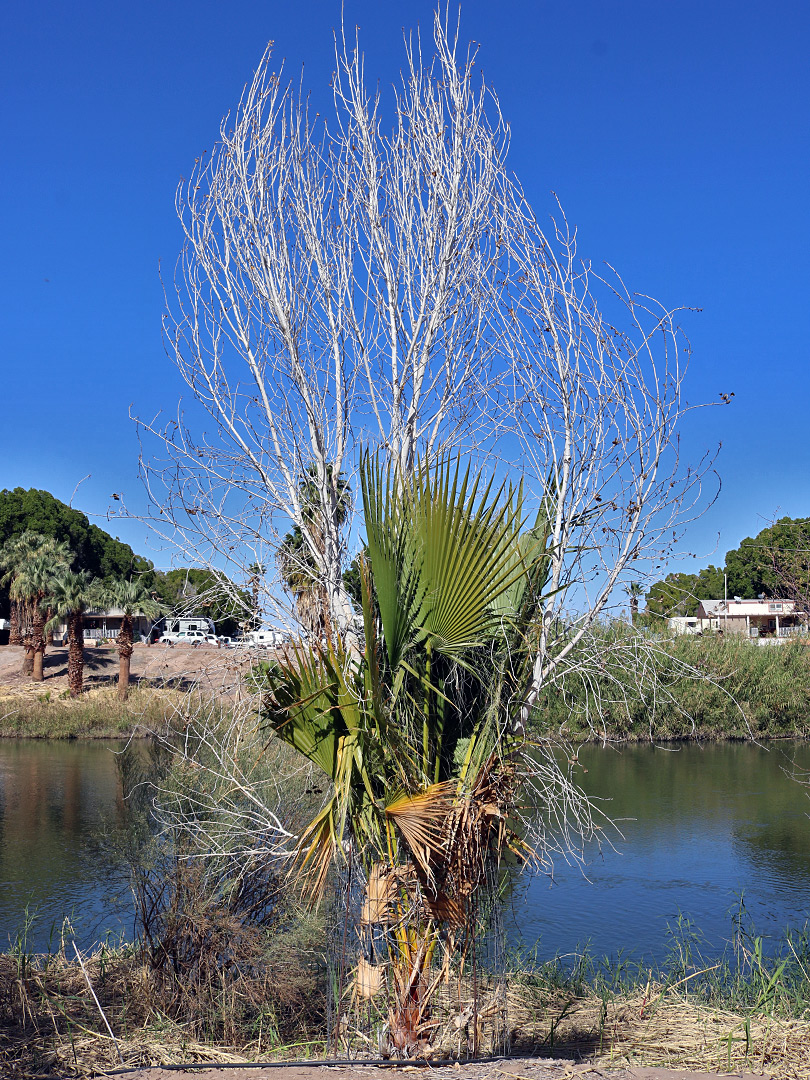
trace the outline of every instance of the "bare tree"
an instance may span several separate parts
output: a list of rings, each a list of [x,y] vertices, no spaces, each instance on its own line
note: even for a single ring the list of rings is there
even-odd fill
[[[333,624],[345,629],[353,614],[341,577],[347,542],[340,526],[339,476],[354,474],[360,446],[381,445],[408,470],[417,455],[474,439],[481,445],[503,419],[493,394],[505,371],[493,363],[499,336],[499,298],[503,290],[502,224],[508,186],[504,165],[508,134],[495,97],[474,75],[476,48],[462,49],[446,20],[437,15],[434,24],[435,57],[426,65],[419,36],[406,42],[406,68],[394,96],[394,127],[383,131],[381,95],[367,89],[359,42],[336,38],[336,71],[333,78],[334,120],[324,124],[272,68],[269,45],[233,116],[225,117],[214,151],[201,155],[176,200],[186,239],[165,326],[170,352],[193,397],[192,411],[167,426],[158,420],[143,425],[167,450],[162,461],[145,461],[144,469],[158,528],[198,559],[217,565],[261,563],[290,523],[301,530],[328,597]],[[319,507],[313,515],[301,502],[301,479],[311,475]],[[312,520],[322,524],[322,536],[312,535]]]
[[[332,119],[324,123],[273,68],[269,46],[211,153],[202,154],[176,202],[185,238],[165,325],[169,352],[192,395],[168,426],[159,419],[141,425],[145,438],[157,437],[163,453],[142,460],[156,528],[192,560],[253,591],[262,607],[284,616],[283,593],[251,567],[273,567],[285,532],[298,528],[309,553],[301,560],[329,605],[329,625],[345,635],[353,613],[341,576],[351,524],[342,527],[341,477],[353,480],[362,449],[380,449],[406,478],[418,459],[457,449],[502,470],[518,461],[526,499],[548,524],[548,572],[531,671],[512,704],[515,726],[524,726],[546,687],[603,667],[606,649],[616,649],[623,670],[648,671],[625,641],[601,632],[615,597],[632,582],[643,582],[672,554],[688,521],[706,506],[710,456],[692,467],[682,464],[679,427],[687,407],[681,397],[689,348],[677,324],[678,313],[628,289],[610,267],[600,275],[578,253],[576,236],[560,208],[544,229],[518,181],[507,170],[508,131],[494,93],[474,75],[477,50],[462,48],[446,14],[433,19],[433,59],[424,55],[419,35],[406,39],[404,74],[390,101],[393,123],[383,129],[384,97],[367,89],[359,41],[337,36]]]
[[[602,614],[616,586],[643,575],[645,557],[660,565],[700,496],[703,469],[682,469],[678,445],[683,365],[675,313],[628,291],[615,275],[606,282],[578,257],[575,237],[563,215],[544,233],[519,184],[506,171],[508,131],[494,93],[474,75],[476,48],[463,49],[446,14],[436,13],[433,28],[434,56],[427,60],[419,35],[406,40],[404,75],[392,95],[393,125],[384,131],[382,95],[366,89],[365,62],[356,38],[335,37],[334,118],[324,123],[271,66],[270,45],[211,153],[202,154],[176,202],[186,239],[165,324],[169,351],[192,397],[172,423],[143,423],[144,434],[157,436],[165,453],[142,458],[156,528],[195,562],[211,566],[244,586],[253,564],[269,566],[289,525],[300,529],[328,604],[330,625],[345,632],[353,613],[341,577],[346,551],[338,476],[353,477],[360,448],[382,446],[407,474],[417,456],[459,447],[493,461],[520,458],[537,499],[552,520],[553,590],[527,708],[554,661],[562,665]],[[263,606],[283,616],[281,591],[263,580]],[[574,605],[583,613],[573,637],[560,614]],[[315,510],[303,505],[301,481],[307,476]],[[565,628],[562,648],[554,647],[554,625]]]
[[[706,455],[696,468],[681,466],[679,425],[688,407],[681,400],[688,346],[676,322],[676,314],[645,296],[630,293],[612,269],[604,278],[578,258],[576,236],[561,210],[548,235],[543,231],[519,187],[512,188],[512,210],[505,236],[512,262],[508,323],[514,398],[514,437],[522,452],[526,473],[550,524],[550,574],[536,661],[521,712],[524,723],[545,682],[594,658],[587,642],[611,603],[617,586],[636,581],[671,557],[688,521],[708,505],[704,483],[713,459]]]

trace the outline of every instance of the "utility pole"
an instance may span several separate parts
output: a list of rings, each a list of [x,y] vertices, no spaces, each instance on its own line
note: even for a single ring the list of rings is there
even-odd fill
[[[727,573],[724,572],[724,637],[726,636],[727,630]]]

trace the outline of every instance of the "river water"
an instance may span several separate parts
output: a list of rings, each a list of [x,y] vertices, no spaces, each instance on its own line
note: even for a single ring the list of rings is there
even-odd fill
[[[618,825],[623,835],[586,853],[584,870],[557,861],[553,878],[524,879],[512,893],[510,931],[512,939],[541,957],[573,953],[588,943],[596,956],[623,954],[661,960],[671,944],[668,929],[682,916],[692,920],[704,937],[704,956],[717,955],[732,933],[730,911],[739,905],[740,894],[757,933],[776,941],[789,926],[800,930],[810,916],[810,798],[784,769],[810,770],[810,744],[772,744],[770,748],[726,743],[682,746],[674,751],[645,745],[608,749],[591,746],[580,749],[581,783]],[[99,860],[93,838],[100,826],[115,819],[122,806],[114,753],[120,744],[0,740],[0,948],[7,948],[26,927],[28,949],[43,950],[55,942],[63,917],[70,917],[80,947],[87,947],[107,934],[132,934],[121,884]]]

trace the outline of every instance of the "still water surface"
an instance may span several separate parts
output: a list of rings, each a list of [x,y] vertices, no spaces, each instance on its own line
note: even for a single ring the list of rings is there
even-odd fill
[[[733,930],[729,914],[741,892],[758,933],[777,940],[788,926],[801,929],[810,915],[810,804],[806,792],[783,771],[794,761],[799,770],[810,771],[810,745],[778,743],[767,749],[745,744],[687,745],[674,752],[645,745],[610,749],[584,747],[578,757],[588,771],[579,778],[589,794],[604,800],[605,812],[619,824],[624,837],[587,853],[585,873],[557,862],[553,883],[542,877],[523,881],[513,894],[513,937],[542,956],[574,951],[589,941],[596,955],[624,953],[661,959],[668,949],[667,924],[674,924],[680,912],[693,920],[707,938],[706,955],[720,951]],[[27,947],[43,949],[64,915],[70,915],[80,946],[87,947],[107,930],[131,932],[125,912],[109,903],[122,887],[99,862],[93,847],[93,832],[120,812],[121,794],[113,751],[120,744],[76,742],[32,742],[0,740],[0,948],[5,948],[23,924],[25,908],[37,914]]]
[[[69,917],[81,948],[103,938],[106,931],[132,933],[125,914],[112,913],[109,899],[117,884],[110,879],[109,869],[101,866],[94,843],[97,831],[121,812],[121,792],[114,752],[124,744],[110,741],[74,741],[0,740],[0,951],[23,932],[27,921],[34,920],[27,930],[27,948],[46,951],[50,941],[56,943],[63,919]]]

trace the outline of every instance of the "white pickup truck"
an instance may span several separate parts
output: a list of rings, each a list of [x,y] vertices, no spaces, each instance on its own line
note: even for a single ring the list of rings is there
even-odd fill
[[[178,644],[207,644],[220,645],[215,635],[198,630],[186,630],[188,631],[168,632],[164,633],[159,639],[159,643]]]

